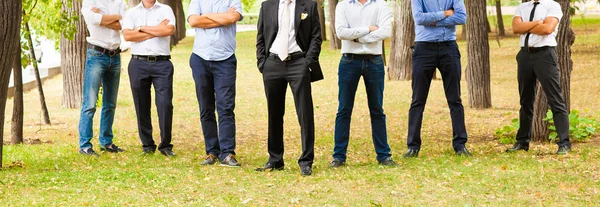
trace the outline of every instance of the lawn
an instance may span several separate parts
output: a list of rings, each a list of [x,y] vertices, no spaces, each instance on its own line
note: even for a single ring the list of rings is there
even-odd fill
[[[401,206],[595,206],[600,199],[600,142],[596,136],[586,143],[575,143],[573,152],[566,156],[555,156],[556,146],[549,143],[534,143],[530,151],[511,154],[504,153],[506,146],[493,137],[494,130],[505,125],[518,116],[519,107],[515,56],[519,48],[515,37],[503,38],[498,45],[495,40],[490,40],[492,95],[493,108],[484,110],[466,108],[466,122],[469,135],[468,147],[475,156],[468,158],[454,156],[451,145],[451,131],[449,114],[440,80],[434,80],[424,116],[422,151],[417,159],[403,159],[399,157],[406,149],[407,118],[411,91],[409,81],[387,81],[384,99],[389,139],[394,159],[401,165],[394,168],[378,167],[370,135],[370,124],[364,85],[359,86],[353,118],[347,166],[337,169],[327,169],[333,146],[333,132],[337,103],[337,69],[340,53],[329,49],[329,42],[325,42],[320,58],[326,79],[312,84],[315,108],[316,140],[314,175],[309,177],[301,177],[296,161],[301,152],[299,130],[291,96],[288,92],[285,121],[286,166],[284,171],[261,173],[253,170],[266,162],[267,109],[261,75],[255,67],[255,31],[239,33],[236,54],[238,60],[237,101],[237,152],[242,168],[199,165],[205,154],[193,81],[188,63],[193,41],[190,37],[182,41],[172,52],[175,67],[174,96],[173,145],[178,157],[168,158],[160,155],[142,156],[126,67],[130,57],[129,52],[123,55],[123,68],[114,130],[116,143],[128,152],[117,154],[102,154],[98,158],[79,155],[77,131],[79,109],[61,109],[62,80],[60,75],[44,84],[52,126],[42,125],[38,96],[36,91],[25,93],[25,137],[28,144],[4,147],[4,167],[0,172],[0,204],[10,206]],[[589,18],[585,21],[573,20],[577,39],[573,48],[574,67],[571,86],[571,109],[577,109],[587,116],[600,118],[600,84],[597,80],[600,76],[600,20]],[[7,103],[4,140],[10,140],[10,115],[12,111],[12,98]],[[463,69],[466,64],[466,42],[460,41]],[[468,98],[466,83],[463,77],[463,98],[466,107]],[[158,140],[157,117],[153,117],[155,134]],[[99,112],[95,120],[97,134]],[[92,142],[99,151],[96,137]]]

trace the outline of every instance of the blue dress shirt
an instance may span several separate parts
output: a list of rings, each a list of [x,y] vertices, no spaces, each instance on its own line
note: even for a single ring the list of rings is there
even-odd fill
[[[456,25],[460,25],[465,24],[467,16],[465,6],[462,0],[412,0],[412,12],[415,23],[415,31],[416,35],[415,40],[417,42],[431,42],[456,41]],[[444,10],[454,9],[455,14],[445,18]]]
[[[193,53],[208,61],[221,61],[226,59],[235,53],[236,39],[235,41],[236,33],[236,24],[207,29],[201,28],[195,28],[196,35],[194,40]],[[204,13],[225,13],[230,7],[234,7],[241,16],[239,20],[240,22],[243,18],[242,13],[242,5],[240,0],[191,0],[188,11],[188,17],[193,14],[200,15]]]

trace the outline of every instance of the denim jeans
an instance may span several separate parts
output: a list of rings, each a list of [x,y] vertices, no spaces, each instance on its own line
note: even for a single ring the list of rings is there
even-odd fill
[[[82,101],[79,126],[78,128],[80,137],[79,144],[81,149],[92,148],[91,140],[93,137],[93,118],[96,110],[96,106],[100,85],[102,83],[102,108],[100,122],[99,142],[102,147],[112,143],[113,137],[112,125],[113,125],[120,78],[121,63],[119,54],[113,56],[88,48],[86,55],[86,64],[84,74]]]
[[[237,62],[235,54],[226,59],[221,61],[208,61],[203,59],[196,54],[192,53],[190,60],[191,67],[196,89],[196,94],[199,105],[200,117],[205,143],[206,154],[212,154],[216,156],[221,160],[225,159],[229,154],[235,154],[236,142],[235,138],[236,130],[234,109],[235,107],[236,83],[236,72]],[[218,129],[215,114],[215,107],[218,114]]]
[[[384,81],[385,75],[383,60],[380,56],[365,60],[353,59],[345,55],[340,60],[338,75],[339,94],[338,96],[339,104],[338,111],[336,116],[334,138],[335,144],[333,157],[342,161],[346,161],[346,153],[349,141],[351,116],[354,104],[356,90],[361,76],[363,77],[366,89],[371,122],[372,134],[372,138],[377,156],[377,160],[383,160],[391,156],[390,152],[390,148],[387,141],[386,122],[386,117],[382,108],[383,102]]]

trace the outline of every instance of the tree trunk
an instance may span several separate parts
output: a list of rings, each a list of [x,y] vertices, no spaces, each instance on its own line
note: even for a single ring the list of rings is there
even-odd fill
[[[327,40],[326,29],[326,25],[324,13],[324,5],[323,0],[314,0],[317,2],[319,19],[320,20],[321,32],[322,41],[326,41]]]
[[[43,90],[42,82],[41,80],[38,66],[37,61],[34,50],[34,46],[32,41],[30,28],[28,23],[25,23],[25,28],[27,32],[29,48],[30,50],[30,58],[35,72],[35,77],[39,95],[42,112],[44,120],[44,124],[49,125],[51,124],[48,111],[44,93]]]
[[[70,40],[61,35],[60,45],[61,61],[61,68],[63,76],[63,91],[62,106],[66,108],[77,108],[81,106],[82,96],[83,75],[85,66],[86,52],[87,45],[86,40],[88,33],[85,22],[80,14],[81,1],[73,1],[70,8],[63,6],[63,9],[67,15],[79,15],[79,20],[75,22],[77,31],[74,35],[73,40]]]
[[[496,9],[497,17],[498,31],[498,35],[500,36],[504,36],[506,35],[505,32],[503,19],[502,15],[501,4],[501,0],[496,0]]]
[[[575,35],[570,26],[570,17],[569,12],[570,4],[570,0],[559,0],[559,4],[560,4],[564,15],[560,21],[557,36],[558,45],[556,49],[557,54],[560,79],[560,84],[567,109],[570,113],[570,82],[571,72],[573,68],[571,57],[571,47],[575,40]],[[548,141],[549,132],[548,127],[548,122],[541,120],[546,117],[546,115],[548,108],[547,100],[538,82],[536,98],[534,108],[534,112],[532,134],[532,140],[537,141]]]
[[[186,29],[185,25],[187,21],[186,22],[183,6],[183,2],[181,1],[177,1],[177,11],[176,16],[177,20],[175,21],[183,23],[181,25],[177,27],[178,35],[177,35],[179,40],[183,40],[186,36]]]
[[[15,43],[17,46],[16,54],[14,58],[13,69],[14,86],[14,90],[13,111],[11,123],[11,144],[21,144],[23,141],[23,83],[22,76],[21,57],[20,42],[16,41]]]
[[[339,0],[328,0],[329,14],[329,27],[330,33],[329,31],[330,37],[330,49],[341,49],[341,41],[337,36],[335,28],[335,12],[338,1]]]
[[[463,40],[465,40],[466,42],[467,38],[467,29],[466,25],[467,23],[468,25],[468,21],[465,25],[460,26],[462,27],[461,31],[461,35],[460,39]]]
[[[486,13],[486,0],[471,0],[466,2],[466,7],[468,15],[467,20],[467,41],[468,61],[466,69],[466,78],[468,87],[469,101],[469,106],[473,108],[491,108],[490,69],[488,35],[486,28],[481,26],[487,22]]]
[[[0,3],[0,36],[2,39],[0,42],[0,113],[0,171],[2,168],[2,151],[3,145],[5,112],[7,92],[12,65],[14,64],[15,56],[16,55],[15,51],[19,49],[17,42],[20,42],[20,29],[22,10],[22,0],[2,0]]]
[[[411,80],[412,72],[412,51],[411,46],[414,42],[415,37],[414,28],[414,22],[411,10],[411,1],[406,0],[394,3],[394,23],[392,33],[390,58],[390,62],[388,68],[388,80]]]

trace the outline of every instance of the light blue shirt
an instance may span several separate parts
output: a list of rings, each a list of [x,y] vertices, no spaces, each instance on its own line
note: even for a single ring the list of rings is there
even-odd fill
[[[465,24],[467,15],[463,0],[412,0],[412,11],[415,24],[416,42],[431,42],[456,41],[456,25],[461,25]],[[455,14],[445,18],[444,10],[454,9]],[[431,26],[434,24],[435,22],[435,26]]]
[[[201,28],[195,28],[196,35],[194,40],[193,53],[201,57],[202,59],[210,61],[219,61],[227,59],[234,54],[236,45],[236,24],[207,29]],[[234,7],[238,13],[242,16],[242,5],[240,0],[191,0],[188,11],[188,15],[201,15],[204,13],[225,13],[230,7]],[[243,20],[241,16],[239,20]]]

